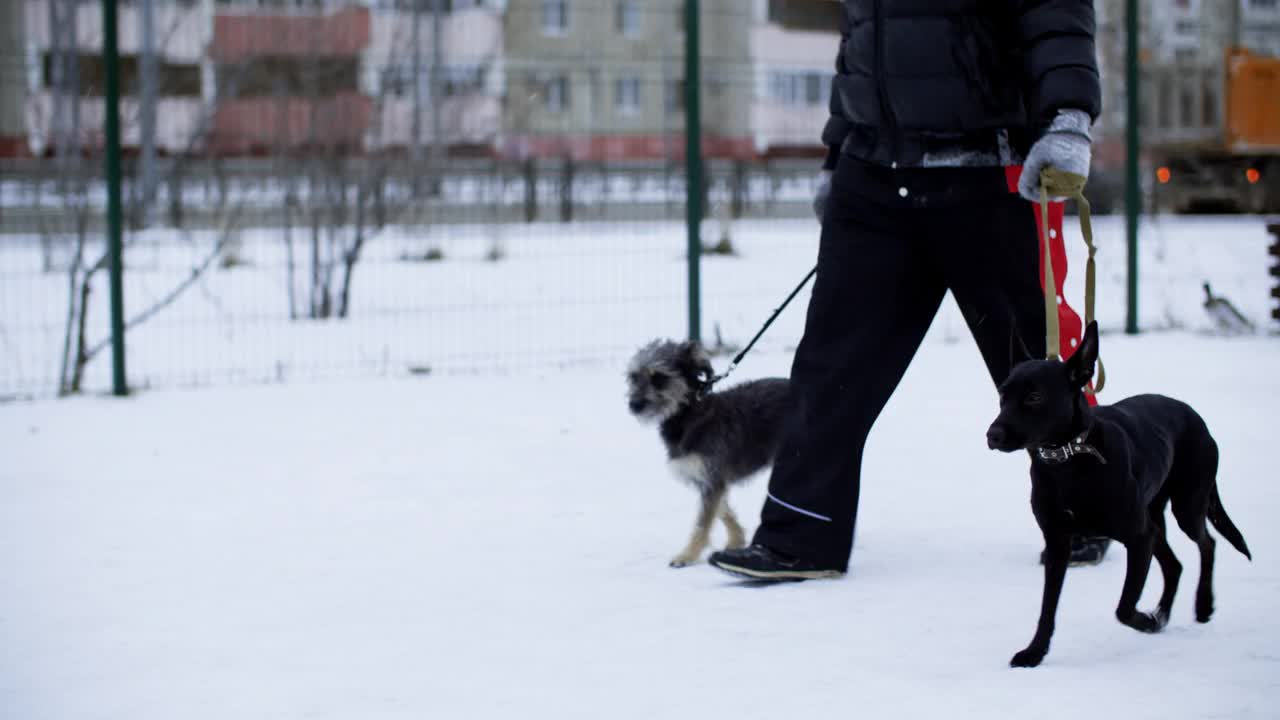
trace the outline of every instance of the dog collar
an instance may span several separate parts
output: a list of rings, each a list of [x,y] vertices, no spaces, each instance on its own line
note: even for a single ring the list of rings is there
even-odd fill
[[[1107,462],[1101,453],[1094,447],[1084,442],[1090,430],[1086,430],[1071,441],[1061,446],[1041,446],[1036,449],[1037,454],[1041,461],[1051,464],[1059,464],[1064,463],[1079,455],[1091,455],[1103,464]]]

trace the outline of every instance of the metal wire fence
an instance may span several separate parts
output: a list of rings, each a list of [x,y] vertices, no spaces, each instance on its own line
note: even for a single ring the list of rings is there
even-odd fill
[[[126,233],[124,265],[128,376],[133,388],[326,377],[499,371],[618,361],[650,336],[683,336],[687,317],[681,1],[317,2],[140,0],[121,4]],[[0,161],[0,398],[104,390],[110,382],[104,228],[98,4],[65,0],[24,0],[5,11],[26,30],[22,43],[0,50],[0,103],[22,106],[21,138]],[[703,0],[703,105],[708,217],[704,224],[704,332],[713,341],[740,342],[812,262],[817,232],[808,207],[816,178],[816,138],[825,114],[825,84],[835,37],[815,48],[812,33],[766,65],[750,43],[784,32],[758,4]],[[769,278],[737,271],[743,257],[770,265]],[[774,344],[793,343],[798,327],[771,336]]]
[[[684,336],[687,326],[685,0],[118,0],[125,215],[124,285],[129,383],[141,387],[328,377],[498,371],[616,362],[652,335]],[[0,399],[103,390],[110,382],[104,233],[102,0],[12,0],[0,3]],[[701,307],[703,336],[711,345],[739,345],[813,263],[818,229],[810,215],[841,3],[830,0],[700,0],[701,132],[705,169]],[[1152,63],[1144,68],[1144,135],[1154,153],[1165,139],[1218,132],[1223,121],[1222,60],[1233,33],[1212,8],[1194,3],[1159,18],[1144,10]],[[1096,2],[1105,112],[1097,123],[1090,193],[1096,210],[1118,207],[1124,96],[1120,2]],[[1143,255],[1144,292],[1181,297],[1201,270],[1167,261],[1158,221]],[[1251,9],[1236,19],[1241,42],[1264,55],[1276,53],[1267,9]],[[1195,324],[1179,303],[1159,297],[1143,304],[1143,328]],[[1198,178],[1170,160],[1163,176],[1148,167],[1148,206],[1168,205],[1178,177]],[[764,340],[765,346],[791,346],[800,334],[804,314],[792,309]],[[1223,269],[1213,286],[1252,288],[1249,271]],[[1250,169],[1248,198],[1275,185],[1269,169]],[[1102,222],[1099,245],[1122,241]],[[1119,273],[1119,251],[1102,265]],[[1118,293],[1099,308],[1123,307]],[[1170,158],[1188,160],[1176,142]]]

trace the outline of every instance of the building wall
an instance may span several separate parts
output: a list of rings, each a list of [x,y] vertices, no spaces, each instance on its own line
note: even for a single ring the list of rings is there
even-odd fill
[[[441,135],[447,144],[481,145],[495,142],[501,128],[501,100],[505,78],[505,59],[502,12],[495,2],[444,13],[441,22],[442,85],[448,85],[441,104]],[[362,57],[362,90],[377,101],[377,114],[367,142],[369,148],[402,147],[411,144],[414,119],[412,72],[414,64],[413,13],[400,8],[373,8],[371,42]],[[434,143],[431,89],[431,67],[434,59],[432,14],[428,11],[420,13],[418,39],[420,78],[420,138],[423,143]]]
[[[507,154],[672,157],[683,156],[683,0],[636,0],[634,33],[619,30],[618,3],[599,0],[567,0],[568,24],[563,33],[546,32],[541,0],[484,0],[446,14],[442,30],[445,79],[479,73],[478,86],[447,93],[440,105],[441,131],[447,144],[490,145]],[[313,138],[317,132],[372,149],[407,146],[412,138],[414,108],[412,88],[390,80],[385,73],[412,68],[412,11],[393,2],[330,2],[321,12],[254,2],[177,4],[156,0],[156,49],[160,62],[199,67],[199,97],[161,95],[158,104],[158,148],[167,152],[186,151],[193,137],[212,126],[214,143],[195,148],[242,153],[279,143],[281,137]],[[707,152],[718,155],[746,155],[782,145],[816,146],[825,111],[835,34],[789,31],[769,24],[765,0],[702,0],[702,113]],[[322,115],[331,115],[320,131],[308,117],[316,114],[296,98],[245,97],[215,102],[220,67],[259,57],[314,56],[358,56],[358,87],[328,100]],[[21,104],[37,153],[48,147],[56,99],[44,79],[44,55],[50,47],[48,0],[25,0],[27,100]],[[419,132],[424,143],[433,141],[429,70],[433,53],[430,12],[423,12],[419,37],[424,78]],[[821,74],[820,102],[788,102],[777,98],[775,74]],[[101,53],[100,7],[84,3],[77,11],[77,39],[83,54]],[[138,6],[125,3],[120,9],[121,56],[136,56],[140,50]],[[83,143],[100,142],[101,101],[92,91],[79,99]],[[137,144],[136,97],[123,97],[125,144]],[[563,77],[568,98],[561,111],[548,107],[548,82]],[[618,99],[630,92],[633,106]]]
[[[684,50],[683,0],[640,0],[635,3],[639,20],[632,35],[619,31],[618,3],[595,0],[566,0],[568,22],[562,33],[547,29],[542,0],[509,0],[505,17],[506,73],[501,151],[512,156],[555,151],[550,147],[559,142],[562,153],[580,155],[597,152],[673,156],[682,155]],[[702,80],[701,95],[704,136],[719,153],[730,147],[749,151],[749,104],[752,92],[749,35],[751,7],[741,0],[703,0],[701,7]],[[553,99],[561,96],[561,86],[568,89],[565,107],[554,107]],[[621,98],[635,91],[635,106],[628,107]]]
[[[1280,3],[1256,4],[1248,0],[1238,0],[1241,4],[1241,21],[1240,44],[1252,52],[1273,57],[1280,57]]]
[[[199,95],[166,96],[162,83],[157,104],[157,146],[161,151],[176,152],[185,150],[201,126],[202,96],[213,92],[207,77],[206,52],[211,38],[210,1],[189,5],[180,5],[156,0],[153,10],[154,48],[159,63],[188,69],[200,77]],[[23,30],[27,47],[22,61],[27,89],[22,107],[30,151],[39,155],[49,151],[54,131],[56,99],[54,89],[48,86],[45,75],[45,58],[52,46],[50,26],[50,0],[11,0],[24,4]],[[67,102],[78,102],[80,107],[80,144],[91,148],[101,146],[103,109],[100,83],[86,76],[82,81],[83,96],[78,99],[66,98]],[[102,51],[102,10],[98,3],[78,3],[75,16],[76,45],[82,57],[99,58]],[[118,47],[122,58],[137,56],[141,50],[140,35],[141,21],[139,5],[122,3],[118,9]],[[122,141],[126,146],[138,143],[137,100],[127,89],[121,99]]]
[[[1280,42],[1280,32],[1268,32],[1280,26],[1280,9],[1259,11],[1250,0],[1146,0],[1139,3],[1142,135],[1144,145],[1183,145],[1210,144],[1219,141],[1225,112],[1224,59],[1228,47],[1241,46],[1274,54],[1268,43]],[[1125,0],[1100,0],[1095,3],[1099,18],[1098,47],[1102,73],[1104,111],[1096,129],[1095,156],[1105,165],[1122,162],[1126,101],[1125,64]]]
[[[219,84],[236,88],[233,96],[219,99],[214,110],[210,149],[218,153],[258,153],[295,145],[334,147],[349,151],[362,148],[373,119],[373,102],[359,89],[360,58],[371,42],[371,14],[368,8],[346,6],[327,12],[286,13],[270,8],[260,10],[238,7],[219,8],[214,15],[210,56],[218,64]],[[316,72],[321,63],[329,64],[330,74]]]
[[[491,145],[502,154],[675,157],[683,156],[683,0],[636,0],[638,22],[632,35],[618,30],[618,0],[566,0],[569,21],[563,33],[544,29],[542,0],[480,0],[445,14],[443,33],[444,78],[479,77],[473,88],[463,81],[440,102],[441,130],[447,144]],[[389,87],[386,69],[412,66],[411,11],[389,0],[327,3],[325,12],[261,6],[253,0],[229,4],[204,0],[188,5],[156,0],[156,49],[161,62],[200,69],[199,97],[161,95],[158,110],[161,151],[181,152],[208,121],[201,110],[214,104],[217,62],[255,54],[286,54],[314,48],[358,58],[358,87],[330,108],[341,121],[329,124],[368,150],[408,145],[415,111],[410,87]],[[781,26],[771,14],[775,0],[702,0],[703,128],[710,153],[737,155],[819,146],[837,40],[836,33]],[[1213,131],[1221,116],[1223,56],[1226,48],[1237,43],[1262,54],[1280,55],[1280,8],[1248,0],[1145,0],[1140,2],[1146,139],[1192,141]],[[0,78],[0,137],[25,134],[33,152],[44,152],[51,137],[55,100],[44,79],[44,58],[50,45],[48,0],[5,1],[0,30],[11,58]],[[1098,123],[1099,153],[1106,157],[1124,131],[1124,0],[1097,0],[1099,59],[1103,75],[1103,114]],[[311,132],[294,103],[277,110],[260,98],[219,112],[223,134],[272,127],[275,132]],[[433,142],[429,70],[433,52],[430,12],[423,12],[420,37],[424,86],[420,133],[424,143]],[[83,2],[77,10],[78,44],[83,54],[101,53],[100,6]],[[140,51],[138,5],[120,4],[120,48],[125,57]],[[101,100],[91,91],[80,99],[83,143],[100,142]],[[136,98],[125,96],[123,133],[126,144],[137,143]],[[549,107],[550,85],[562,77],[568,94],[563,109]],[[788,0],[789,13],[808,3],[834,5],[834,0]],[[633,92],[634,106],[628,108],[618,97]]]
[[[173,62],[198,63],[203,57],[211,37],[209,18],[213,3],[179,4],[162,0],[154,0],[153,15],[156,38],[154,46],[158,56]],[[81,2],[77,9],[77,32],[80,48],[91,53],[100,53],[102,48],[102,9],[98,2]],[[121,2],[117,10],[118,48],[121,55],[137,54],[141,50],[140,33],[141,23],[138,4]],[[34,49],[47,50],[50,45],[49,12],[49,0],[20,0],[26,3],[26,27],[28,44]]]
[[[1211,144],[1220,141],[1225,113],[1225,56],[1229,47],[1244,47],[1255,53],[1274,55],[1280,53],[1280,8],[1256,4],[1251,0],[1150,0],[1140,3],[1142,96],[1141,102],[1143,142],[1147,145],[1184,145]],[[1115,160],[1122,149],[1125,115],[1125,69],[1124,0],[1103,0],[1096,3],[1099,14],[1099,53],[1103,71],[1104,115],[1099,125],[1100,151],[1105,160]]]
[[[25,3],[20,2],[0,2],[0,157],[10,157],[27,153],[25,110],[28,78],[25,66],[27,52],[26,47],[24,16]]]
[[[754,84],[751,111],[753,141],[757,152],[765,153],[807,148],[819,152],[821,131],[829,115],[828,104],[835,57],[839,47],[839,28],[834,26],[825,31],[790,29],[771,19],[768,0],[756,0],[751,35],[751,52]],[[806,0],[811,3],[830,3],[832,0]]]

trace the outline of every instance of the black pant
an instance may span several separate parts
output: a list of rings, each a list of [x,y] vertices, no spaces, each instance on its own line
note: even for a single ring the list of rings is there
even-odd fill
[[[1044,304],[1039,277],[1039,247],[1033,205],[1008,189],[1003,168],[941,168],[896,170],[862,163],[845,156],[838,163],[824,217],[816,277],[803,336],[795,355],[791,377],[798,402],[775,465],[755,542],[830,568],[847,569],[854,533],[863,450],[868,433],[914,356],[949,288],[955,297],[995,383],[1001,383],[1010,370],[1014,323],[1031,354],[1044,357]]]

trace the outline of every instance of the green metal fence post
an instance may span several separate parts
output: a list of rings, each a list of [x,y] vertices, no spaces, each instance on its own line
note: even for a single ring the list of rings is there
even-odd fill
[[[119,110],[119,61],[117,41],[117,0],[103,0],[103,47],[105,78],[105,170],[107,185],[107,224],[109,264],[110,325],[112,342],[113,394],[119,396],[128,395],[125,371],[124,322],[122,275],[122,221]]]
[[[688,306],[689,340],[700,341],[700,263],[701,249],[700,228],[702,219],[703,177],[700,108],[700,55],[699,0],[685,0],[685,107],[687,212]]]
[[[1139,333],[1138,310],[1138,234],[1141,209],[1141,195],[1139,169],[1139,99],[1140,95],[1139,78],[1139,21],[1137,0],[1126,0],[1126,84],[1127,99],[1126,120],[1126,168],[1125,191],[1127,254],[1127,306],[1125,330],[1128,335]]]

